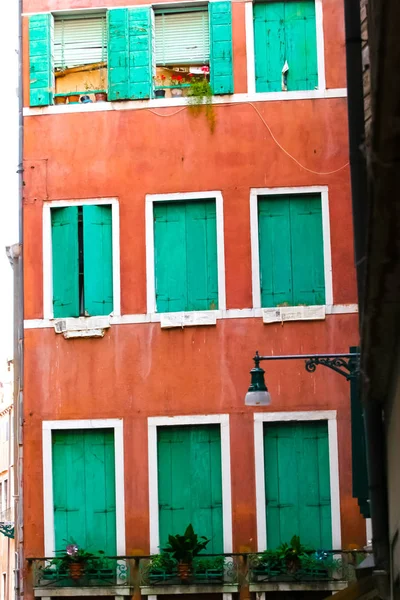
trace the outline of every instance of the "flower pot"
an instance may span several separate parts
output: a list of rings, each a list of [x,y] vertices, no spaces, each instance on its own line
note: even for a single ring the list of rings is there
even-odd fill
[[[69,103],[78,103],[79,101],[80,95],[78,94],[74,94],[69,96]]]
[[[182,97],[183,95],[183,89],[181,88],[175,88],[171,89],[171,96],[174,97]]]
[[[66,96],[56,96],[54,99],[55,105],[57,105],[66,104],[67,98]]]
[[[155,90],[154,91],[154,96],[157,98],[165,98],[166,90],[164,89],[157,89]]]
[[[107,100],[107,93],[105,92],[97,92],[99,93],[95,93],[95,98],[96,102],[106,102]]]
[[[186,581],[190,578],[191,574],[191,564],[187,563],[181,562],[177,565],[178,574],[181,581]]]
[[[84,572],[84,564],[81,562],[71,562],[69,565],[69,574],[71,578],[71,579],[76,580],[75,581],[80,579],[83,576]]]

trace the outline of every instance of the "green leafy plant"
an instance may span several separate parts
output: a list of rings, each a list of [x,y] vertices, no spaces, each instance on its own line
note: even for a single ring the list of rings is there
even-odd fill
[[[225,562],[225,558],[222,556],[213,557],[201,558],[196,559],[195,563],[196,573],[202,572],[209,571],[219,571],[219,572],[223,571]]]
[[[191,524],[189,524],[183,535],[177,534],[168,536],[168,544],[162,551],[168,554],[179,563],[191,563],[194,557],[198,555],[201,551],[205,549],[210,540],[203,536],[199,536],[195,533]]]
[[[188,93],[188,102],[192,113],[196,116],[204,109],[211,132],[214,132],[215,126],[215,114],[212,102],[213,92],[207,77],[209,71],[208,67],[202,67],[203,74],[200,75],[189,74],[189,83],[190,85]]]
[[[164,571],[171,572],[174,568],[175,562],[168,553],[163,552],[163,553],[157,555],[151,556],[150,572],[160,571]]]

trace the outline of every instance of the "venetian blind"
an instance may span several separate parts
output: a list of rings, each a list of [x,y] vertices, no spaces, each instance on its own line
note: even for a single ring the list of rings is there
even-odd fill
[[[191,11],[168,13],[170,12],[156,13],[155,18],[155,34],[156,64],[160,65],[203,64],[208,63],[210,54],[209,25],[209,18],[207,9]]]
[[[97,15],[95,16],[71,16],[55,19],[54,28],[54,59],[56,68],[68,68],[100,62],[106,61],[107,49],[106,15]]]

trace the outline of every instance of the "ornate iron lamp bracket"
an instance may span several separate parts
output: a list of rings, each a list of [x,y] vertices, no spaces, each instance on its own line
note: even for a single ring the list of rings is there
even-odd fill
[[[259,356],[258,350],[253,358],[256,368],[259,368],[260,361],[273,360],[305,360],[305,368],[307,372],[315,372],[317,366],[321,365],[327,367],[345,377],[349,381],[358,377],[360,366],[360,354],[357,352],[353,352],[345,354],[327,354],[305,355],[293,355],[271,356]]]

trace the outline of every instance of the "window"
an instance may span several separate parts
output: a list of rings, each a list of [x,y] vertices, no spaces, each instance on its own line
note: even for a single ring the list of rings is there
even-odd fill
[[[113,289],[112,210],[110,205],[85,205],[56,208],[51,208],[52,266],[53,292],[53,313],[55,318],[85,316],[97,316],[110,314],[113,310]]]
[[[320,194],[304,194],[297,195],[259,196],[258,201],[258,211],[261,306],[265,307],[325,304],[325,286],[321,199]]]
[[[207,553],[223,553],[222,477],[221,458],[221,434],[219,425],[203,425],[201,426],[177,426],[159,427],[157,436],[158,474],[159,536],[160,548],[164,547],[168,540],[168,534],[183,533],[189,523],[193,525],[194,529],[211,540],[206,549]]]
[[[216,230],[216,200],[197,200],[195,201],[161,202],[154,203],[155,286],[156,290],[156,306],[158,312],[168,312],[218,309],[217,239]]]
[[[315,0],[285,0],[280,2],[266,2],[254,3],[254,32],[256,87],[256,92],[264,92],[302,90],[312,90],[318,87],[317,56],[315,13]]]
[[[267,542],[269,548],[275,548],[291,539],[294,534],[299,535],[303,544],[313,548],[332,548],[332,534],[329,457],[328,428],[326,421],[314,421],[312,422],[295,422],[275,423],[269,422],[264,424],[264,458]]]
[[[114,431],[110,429],[97,429],[83,430],[60,430],[52,432],[52,456],[55,550],[65,549],[65,540],[74,540],[80,547],[100,550],[109,556],[116,556],[116,506],[114,440]]]
[[[89,96],[89,102],[95,98],[91,92],[107,92],[109,100],[143,99],[154,96],[154,79],[157,75],[156,64],[165,68],[178,67],[188,73],[197,66],[201,74],[201,66],[209,65],[210,84],[214,94],[233,94],[231,1],[219,0],[201,8],[155,12],[152,7],[144,6],[111,9],[102,14],[78,15],[55,18],[50,13],[33,15],[29,18],[30,80],[30,106],[47,106],[67,94],[70,102],[82,101],[84,96]]]

